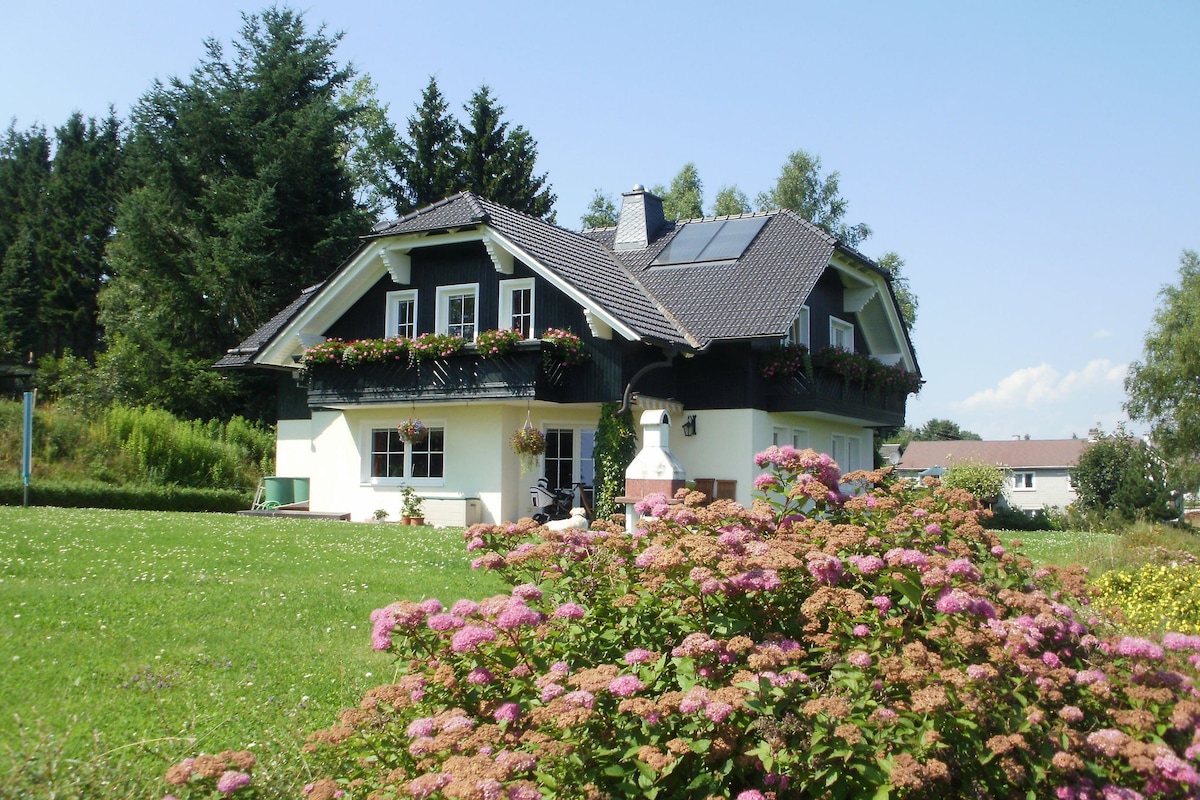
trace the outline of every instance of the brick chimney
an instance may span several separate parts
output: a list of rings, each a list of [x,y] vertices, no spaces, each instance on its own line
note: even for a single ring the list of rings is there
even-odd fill
[[[623,193],[614,246],[617,251],[645,248],[665,222],[662,199],[647,190],[640,184],[636,184],[631,191]]]

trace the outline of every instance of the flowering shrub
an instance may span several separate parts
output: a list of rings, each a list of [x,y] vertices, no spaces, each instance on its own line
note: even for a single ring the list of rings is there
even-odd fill
[[[801,344],[788,344],[779,348],[773,349],[763,354],[760,359],[760,373],[766,380],[781,380],[794,375],[806,374],[811,375],[812,367],[807,348]]]
[[[908,371],[902,363],[887,365],[868,355],[830,346],[821,349],[816,355],[818,363],[831,372],[842,377],[845,382],[869,389],[876,389],[889,394],[918,394],[923,383],[919,374]]]
[[[643,526],[632,535],[601,521],[588,531],[551,531],[532,523],[472,526],[465,534],[477,567],[498,571],[513,590],[480,602],[399,602],[372,613],[374,647],[397,655],[398,681],[375,689],[307,745],[326,782],[363,796],[433,798],[735,797],[744,800],[820,797],[1032,797],[1081,798],[1194,797],[1200,785],[1200,703],[1193,688],[1200,636],[1100,639],[1098,624],[1078,616],[1087,601],[1081,570],[1035,570],[979,524],[980,507],[965,491],[890,482],[881,472],[845,475],[868,490],[855,498],[841,493],[839,469],[826,455],[773,447],[759,455],[761,500],[749,509],[727,500],[701,507],[699,493],[680,492],[677,504],[655,495],[638,504]]]
[[[447,357],[457,352],[465,345],[466,341],[463,337],[451,334],[425,333],[410,341],[409,348],[413,358],[417,361]]]
[[[330,339],[305,349],[301,356],[301,363],[306,366],[325,364],[342,364],[342,354],[347,344],[339,339]]]
[[[166,773],[164,780],[173,787],[173,791],[183,796],[212,797],[214,792],[222,796],[230,796],[238,793],[239,798],[249,798],[253,793],[251,770],[256,762],[256,757],[251,752],[226,750],[214,755],[201,755],[194,758],[188,758],[174,765]],[[249,787],[247,792],[239,792]]]
[[[351,342],[346,345],[342,355],[342,363],[347,366],[365,363],[383,363],[391,361],[406,360],[409,341],[403,338],[390,337],[381,339],[364,339]]]
[[[428,427],[419,419],[413,418],[409,418],[404,420],[397,425],[397,429],[400,439],[407,443],[412,443],[422,441],[428,436]]]
[[[554,328],[548,328],[543,334],[541,339],[544,344],[543,351],[543,366],[549,370],[554,367],[570,367],[580,364],[588,358],[588,354],[582,340],[571,331]]]
[[[480,332],[476,338],[475,343],[481,358],[489,358],[503,355],[510,351],[523,338],[520,331],[511,329],[505,330],[488,330]]]
[[[1118,612],[1129,628],[1144,631],[1158,631],[1164,628],[1183,633],[1200,634],[1200,567],[1193,565],[1164,565],[1148,564],[1133,572],[1115,570],[1104,573],[1095,583],[1095,606]]]

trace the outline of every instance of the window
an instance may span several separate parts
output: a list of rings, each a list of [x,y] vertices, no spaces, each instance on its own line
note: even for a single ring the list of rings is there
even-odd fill
[[[809,433],[806,429],[794,428],[792,431],[792,445],[797,450],[809,449]]]
[[[1013,490],[1026,491],[1034,490],[1034,479],[1035,473],[1031,471],[1013,472]]]
[[[809,325],[809,310],[807,306],[803,306],[800,310],[797,316],[793,321],[785,338],[785,344],[793,344],[810,347]]]
[[[565,428],[547,428],[545,432],[547,445],[544,457],[544,474],[551,488],[568,488],[578,481],[586,486],[582,491],[589,506],[594,500],[594,461],[593,456],[596,434],[596,429]]]
[[[533,314],[533,300],[534,284],[533,279],[522,279],[520,280],[504,280],[500,282],[500,295],[498,328],[518,330],[526,340],[533,338],[534,325]]]
[[[780,447],[788,443],[787,437],[788,433],[787,429],[783,427],[775,426],[772,431],[772,445]]]
[[[854,332],[852,324],[831,316],[829,320],[830,328],[830,345],[835,348],[852,351],[854,350]]]
[[[861,441],[859,437],[848,436],[841,434],[832,434],[830,455],[838,465],[843,473],[851,472],[862,468],[861,461]]]
[[[370,435],[370,465],[369,478],[374,479],[440,479],[444,477],[444,439],[445,429],[441,427],[430,427],[428,436],[425,440],[407,445],[400,438],[396,428],[386,428],[372,429]]]
[[[477,306],[478,284],[459,285],[439,287],[437,291],[438,302],[436,327],[438,333],[457,335],[469,342],[474,341],[477,329]]]
[[[393,291],[387,293],[386,326],[385,337],[416,338],[417,300],[417,290],[407,290],[405,291]]]

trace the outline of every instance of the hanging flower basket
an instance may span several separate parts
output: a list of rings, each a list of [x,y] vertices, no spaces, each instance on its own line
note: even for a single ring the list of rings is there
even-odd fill
[[[510,446],[519,457],[523,474],[531,472],[536,468],[539,457],[546,451],[546,440],[541,431],[528,425],[517,430],[510,439]]]
[[[428,428],[420,419],[413,418],[409,418],[398,424],[397,428],[399,436],[405,443],[410,444],[422,441],[426,439],[429,433]]]

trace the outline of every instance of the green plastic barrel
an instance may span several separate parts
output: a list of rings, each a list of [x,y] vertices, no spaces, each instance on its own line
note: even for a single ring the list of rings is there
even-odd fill
[[[273,476],[264,478],[264,502],[269,507],[276,507],[294,502],[294,478]]]
[[[309,496],[310,479],[306,477],[297,477],[293,479],[293,502],[299,503],[309,501]]]

